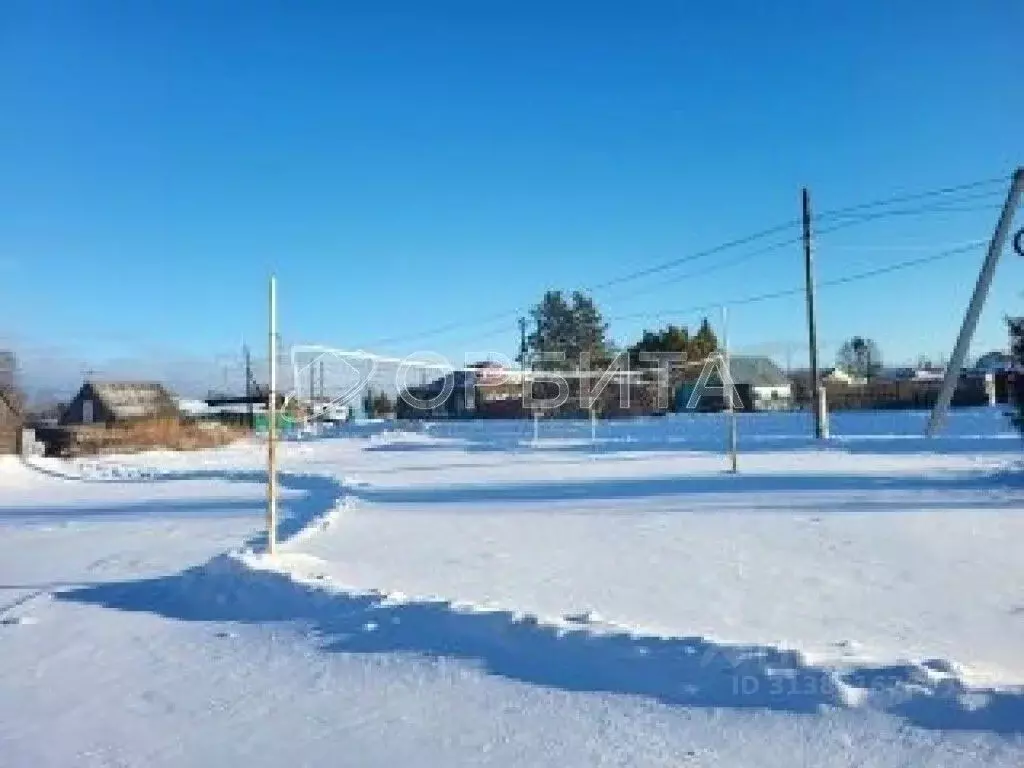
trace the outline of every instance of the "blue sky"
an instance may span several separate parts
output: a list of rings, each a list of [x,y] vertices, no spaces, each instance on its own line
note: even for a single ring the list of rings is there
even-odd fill
[[[489,351],[515,352],[515,310],[526,310],[546,288],[588,287],[795,218],[801,185],[810,186],[817,211],[1008,174],[1024,160],[1021,136],[1024,6],[1015,0],[916,3],[708,2],[269,2],[34,2],[15,0],[0,7],[0,168],[0,333],[27,358],[36,350],[89,365],[106,360],[207,360],[236,351],[243,338],[264,345],[266,278],[273,270],[280,280],[281,330],[285,340],[402,354],[430,348],[457,360]],[[981,261],[979,251],[820,292],[822,357],[853,333],[873,336],[891,361],[948,354]],[[642,317],[801,285],[801,252],[797,244],[703,274],[679,277],[743,255],[733,250],[595,293],[620,342],[669,320],[694,325],[700,313]],[[819,238],[816,254],[821,282],[989,236],[1005,186],[994,184],[938,214],[893,216]],[[735,346],[805,363],[804,300],[798,295],[731,309],[730,336]],[[974,351],[1005,345],[1003,314],[1024,312],[1024,264],[1010,256],[1001,265]],[[415,339],[422,330],[461,322],[452,332]]]

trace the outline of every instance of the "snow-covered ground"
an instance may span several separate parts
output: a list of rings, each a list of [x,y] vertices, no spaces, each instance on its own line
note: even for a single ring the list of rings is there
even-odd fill
[[[740,418],[740,474],[725,473],[722,418],[705,415],[598,424],[596,444],[586,423],[540,423],[536,442],[533,423],[444,423],[393,430],[382,424],[350,425],[338,432],[282,445],[282,551],[272,559],[261,553],[265,479],[261,446],[254,442],[196,454],[155,454],[77,462],[0,460],[0,765],[444,765],[947,766],[1024,764],[1024,477],[1018,466],[1022,444],[997,411],[955,412],[945,438],[924,440],[922,413],[836,413],[827,447],[808,441],[805,415],[753,414]]]

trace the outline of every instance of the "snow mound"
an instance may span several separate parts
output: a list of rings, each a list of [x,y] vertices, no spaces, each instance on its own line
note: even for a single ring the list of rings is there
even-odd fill
[[[922,727],[979,729],[1011,734],[1024,731],[1024,690],[970,689],[947,671],[955,668],[942,660],[884,666],[814,666],[797,650],[761,645],[731,645],[702,638],[649,636],[605,625],[591,626],[598,618],[588,614],[551,620],[528,614],[486,609],[444,600],[413,600],[394,594],[349,591],[324,578],[314,557],[286,555],[278,557],[244,552],[223,555],[175,576],[78,588],[59,595],[59,599],[98,604],[123,610],[152,612],[182,620],[255,624],[289,622],[309,627],[325,652],[368,654],[403,654],[468,661],[498,676],[569,691],[611,692],[649,697],[663,703],[691,707],[755,709],[808,713],[837,708],[866,707],[898,715]]]

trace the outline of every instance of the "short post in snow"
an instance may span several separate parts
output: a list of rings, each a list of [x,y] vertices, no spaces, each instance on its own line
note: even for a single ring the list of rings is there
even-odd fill
[[[818,412],[820,419],[820,435],[822,439],[829,439],[830,435],[829,413],[827,403],[827,389],[824,385],[818,387]]]

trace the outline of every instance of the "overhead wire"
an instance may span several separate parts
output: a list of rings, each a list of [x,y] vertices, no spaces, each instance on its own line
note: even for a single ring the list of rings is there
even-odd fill
[[[934,262],[970,251],[984,244],[987,240],[979,239],[933,254],[906,260],[841,277],[817,282],[817,288],[837,286]],[[804,293],[807,288],[800,286],[778,290],[741,298],[699,305],[678,309],[632,313],[610,317],[608,321],[677,315],[683,315],[712,310],[724,306],[731,308]]]
[[[952,208],[948,206],[999,195],[999,189],[951,199],[946,196],[1005,182],[1005,177],[997,176],[956,185],[914,193],[893,196],[820,212],[815,215],[815,221],[827,221],[834,218],[844,218],[857,214],[854,218],[817,231],[816,235],[820,236],[852,226],[893,216],[907,216],[931,213],[951,213],[987,210],[992,206],[969,208]],[[609,279],[591,286],[587,290],[594,292],[671,270],[683,264],[696,261],[735,248],[750,244],[792,228],[800,223],[798,219],[790,219],[778,224],[726,242]],[[471,325],[476,328],[507,320],[518,315],[518,308],[471,320],[459,320],[410,334],[388,337],[367,342],[365,346],[387,346],[446,334]],[[716,263],[705,268],[666,278],[655,285],[626,296],[639,295],[662,286],[730,267],[799,242],[803,236],[798,235],[724,262]],[[941,198],[929,204],[907,209],[884,209],[884,206],[931,198]],[[496,335],[504,331],[503,327],[483,337]],[[884,210],[870,211],[876,207]]]

